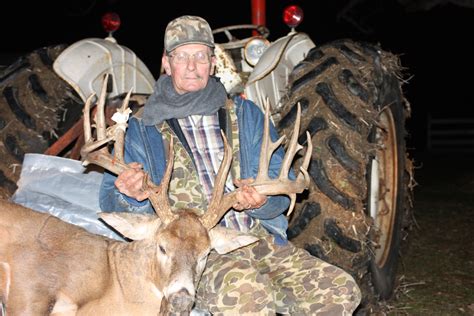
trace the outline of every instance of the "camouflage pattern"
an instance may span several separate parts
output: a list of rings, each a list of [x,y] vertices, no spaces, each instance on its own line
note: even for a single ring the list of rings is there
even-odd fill
[[[169,187],[170,188],[169,193],[170,205],[175,208],[191,208],[201,211],[201,215],[207,208],[207,200],[204,193],[192,159],[177,137],[165,121],[159,128],[165,140],[169,143],[172,136],[173,139],[175,155],[172,175]]]
[[[232,148],[233,158],[232,163],[231,170],[232,179],[240,178],[240,153],[239,132],[237,116],[235,111],[235,107],[234,102],[229,98],[226,103],[226,107],[228,118],[230,129],[226,134],[229,139],[229,142]],[[228,136],[231,135],[231,137]]]
[[[199,178],[191,158],[177,137],[166,122],[165,122],[158,127],[168,144],[172,136],[174,142],[175,158],[172,176],[170,183],[169,190],[170,205],[175,208],[186,208],[197,209],[198,215],[201,215],[207,207],[207,201],[199,181]],[[235,179],[240,173],[240,159],[238,127],[237,116],[235,112],[235,107],[232,100],[229,100],[226,105],[228,118],[230,122],[227,134],[232,136],[228,138],[232,148],[233,156],[231,169],[232,179]]]
[[[219,255],[213,250],[209,256],[208,262],[197,289],[196,302],[196,308],[207,310],[213,315],[273,315],[277,313],[295,315],[352,315],[361,300],[361,292],[353,278],[347,273],[341,269],[312,256],[306,251],[291,244],[280,246],[274,244],[273,237],[260,226],[256,226],[251,232],[261,237],[260,241],[225,255]]]
[[[165,31],[164,42],[164,46],[167,53],[169,53],[179,46],[186,44],[204,44],[214,49],[214,40],[212,31],[207,21],[200,17],[186,15],[177,18],[169,22]]]

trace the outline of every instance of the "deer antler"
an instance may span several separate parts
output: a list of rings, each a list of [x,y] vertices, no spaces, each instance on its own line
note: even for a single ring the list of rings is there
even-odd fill
[[[291,202],[288,214],[289,215],[294,207],[296,199],[296,194],[303,191],[309,186],[310,178],[307,170],[310,161],[312,150],[311,135],[306,131],[308,146],[299,172],[297,178],[293,181],[288,179],[290,167],[293,159],[296,153],[303,148],[297,141],[300,124],[301,109],[299,103],[297,110],[297,118],[288,149],[283,160],[281,169],[277,179],[270,179],[268,175],[268,170],[271,157],[273,153],[281,144],[285,137],[283,136],[275,142],[271,142],[269,130],[270,107],[268,101],[264,103],[265,113],[263,137],[260,155],[259,168],[255,181],[251,184],[260,194],[267,195],[275,195],[284,194],[290,196]],[[209,229],[215,226],[228,209],[237,202],[237,193],[240,189],[239,188],[224,195],[225,182],[230,168],[232,156],[230,147],[225,136],[223,134],[224,146],[224,157],[215,180],[214,189],[208,209],[201,219],[204,226]]]
[[[84,108],[84,127],[85,143],[81,149],[81,154],[83,162],[85,166],[91,163],[98,165],[116,174],[119,174],[131,168],[124,162],[124,137],[128,119],[131,111],[128,105],[132,91],[129,91],[121,106],[111,118],[117,123],[112,126],[107,127],[105,117],[106,88],[109,74],[107,74],[104,79],[94,121],[97,135],[97,140],[93,140],[90,118],[90,110],[95,94],[92,94],[86,101]],[[171,139],[170,144],[168,160],[166,170],[160,185],[158,186],[152,182],[148,174],[144,181],[142,189],[150,191],[150,202],[163,223],[169,223],[175,216],[171,211],[167,194],[171,175],[174,157],[173,142]],[[114,140],[114,155],[113,157],[105,145]]]

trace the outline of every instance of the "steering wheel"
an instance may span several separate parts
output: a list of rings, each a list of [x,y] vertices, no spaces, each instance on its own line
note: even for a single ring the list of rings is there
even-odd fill
[[[262,25],[246,24],[244,25],[237,25],[224,27],[213,30],[213,34],[216,34],[224,32],[227,37],[229,41],[228,43],[217,43],[224,49],[231,49],[240,48],[244,47],[249,40],[253,38],[253,36],[242,39],[238,39],[233,36],[230,31],[240,30],[245,29],[256,30],[261,37],[267,38],[270,32],[269,32],[268,28]]]

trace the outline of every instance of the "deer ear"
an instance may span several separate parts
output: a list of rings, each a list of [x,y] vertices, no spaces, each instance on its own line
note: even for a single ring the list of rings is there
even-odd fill
[[[98,213],[99,217],[121,234],[126,237],[133,240],[141,240],[153,236],[158,228],[160,227],[161,223],[160,219],[156,215],[121,212],[117,212],[109,213],[101,212]]]
[[[246,246],[255,242],[259,240],[256,236],[246,233],[241,232],[231,229],[225,228],[220,226],[216,226],[209,231],[211,243],[211,248],[215,249],[219,254],[223,254],[228,253],[232,251],[241,247]]]

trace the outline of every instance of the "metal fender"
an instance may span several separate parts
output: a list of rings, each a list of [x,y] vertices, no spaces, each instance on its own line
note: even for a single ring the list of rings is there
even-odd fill
[[[293,69],[306,55],[309,50],[315,46],[312,40],[304,33],[291,32],[286,36],[279,39],[271,44],[266,50],[255,67],[249,78],[244,91],[247,98],[253,101],[262,108],[263,102],[267,97],[269,99],[273,113],[280,108],[279,102],[288,82],[288,77]]]
[[[73,87],[85,103],[86,98],[93,93],[99,95],[105,73],[112,74],[112,90],[109,94],[109,98],[129,92],[132,88],[132,93],[137,94],[151,94],[155,80],[150,71],[132,50],[116,43],[114,38],[109,37],[105,39],[97,38],[84,39],[73,44],[64,50],[55,61],[53,65],[54,70],[59,76]]]

